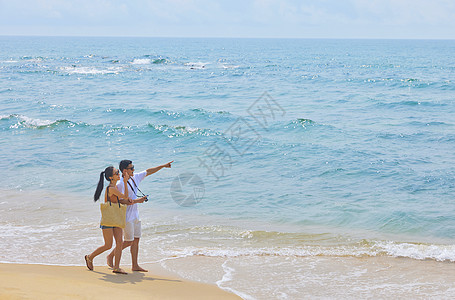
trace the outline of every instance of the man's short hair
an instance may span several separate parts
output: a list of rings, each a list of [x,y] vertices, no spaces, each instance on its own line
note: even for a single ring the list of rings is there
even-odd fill
[[[127,168],[131,163],[132,165],[132,161],[130,160],[122,160],[119,164],[119,168],[122,173],[123,171],[123,170]]]

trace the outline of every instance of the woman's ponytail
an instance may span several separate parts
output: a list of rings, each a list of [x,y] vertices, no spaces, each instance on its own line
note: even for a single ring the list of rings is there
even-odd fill
[[[105,179],[109,181],[112,179],[114,167],[112,166],[108,166],[104,171],[100,173],[100,176],[96,191],[95,190],[94,199],[95,203],[99,199],[104,186],[104,179]]]
[[[100,173],[100,176],[99,181],[94,195],[94,199],[95,203],[99,199],[104,186],[104,181],[105,173],[104,171]]]

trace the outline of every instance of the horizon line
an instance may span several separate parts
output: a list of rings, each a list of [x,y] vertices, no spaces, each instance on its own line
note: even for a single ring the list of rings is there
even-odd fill
[[[396,37],[243,37],[225,36],[221,37],[211,36],[145,36],[137,35],[139,36],[116,35],[50,35],[16,34],[0,34],[0,37],[56,37],[69,38],[73,37],[82,38],[159,38],[170,39],[174,38],[179,39],[272,39],[307,40],[455,40],[455,38],[426,38]]]

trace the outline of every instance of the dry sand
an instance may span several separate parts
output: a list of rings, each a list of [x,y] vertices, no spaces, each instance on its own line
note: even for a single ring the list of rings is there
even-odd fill
[[[128,271],[129,275],[113,274],[111,268],[96,266],[94,271],[89,271],[86,267],[10,264],[0,264],[0,299],[94,299],[98,300],[103,299],[230,299],[241,299],[235,295],[222,290],[216,286],[183,280],[174,276],[168,276],[165,272],[158,270],[152,270],[146,273]]]

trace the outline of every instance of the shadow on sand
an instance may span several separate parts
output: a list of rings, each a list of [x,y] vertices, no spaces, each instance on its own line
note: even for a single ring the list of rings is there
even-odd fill
[[[91,271],[93,272],[102,275],[102,277],[98,279],[105,281],[117,284],[134,284],[139,283],[143,281],[160,281],[179,282],[183,282],[180,280],[168,279],[149,276],[141,272],[135,272],[129,273],[126,275],[122,274],[108,273],[100,271]]]

